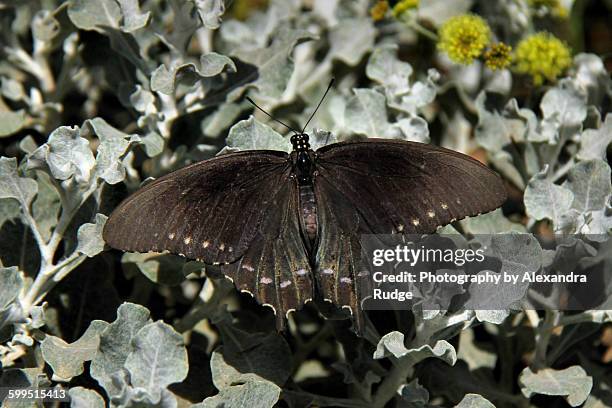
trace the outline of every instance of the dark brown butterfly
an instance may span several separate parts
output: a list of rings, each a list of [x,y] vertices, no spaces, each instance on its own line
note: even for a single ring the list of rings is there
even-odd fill
[[[403,141],[379,139],[331,144],[314,151],[310,149],[308,134],[294,130],[291,153],[267,150],[245,151],[221,156],[191,165],[169,174],[147,185],[120,204],[107,221],[103,234],[105,241],[112,247],[126,251],[167,251],[210,264],[220,265],[221,272],[232,279],[238,289],[252,294],[259,302],[274,307],[278,330],[284,327],[285,315],[316,296],[350,310],[358,332],[362,329],[363,321],[360,301],[368,294],[357,276],[361,253],[360,235],[397,233],[412,234],[433,233],[437,228],[455,220],[493,210],[504,202],[506,195],[501,178],[486,166],[468,156],[432,145]]]

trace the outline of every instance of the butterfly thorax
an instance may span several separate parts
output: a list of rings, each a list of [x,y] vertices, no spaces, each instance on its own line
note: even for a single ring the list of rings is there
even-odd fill
[[[299,186],[312,185],[312,177],[314,168],[312,159],[310,155],[310,151],[309,138],[307,134],[295,134],[291,137],[291,141],[293,148],[293,152],[295,152],[293,161],[294,165],[294,170]]]

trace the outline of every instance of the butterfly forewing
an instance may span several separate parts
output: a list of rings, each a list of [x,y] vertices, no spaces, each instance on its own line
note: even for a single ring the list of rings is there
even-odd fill
[[[211,264],[233,262],[240,258],[251,245],[260,224],[279,209],[271,205],[288,181],[292,169],[286,153],[274,151],[246,151],[218,157],[180,169],[149,184],[127,199],[113,212],[104,229],[104,239],[112,247],[127,251],[145,252],[150,251],[168,251]]]
[[[446,149],[426,144],[387,140],[345,143],[327,146],[317,151],[317,164],[318,177],[324,178],[338,190],[363,218],[362,226],[367,226],[366,233],[388,234],[393,232],[416,233],[432,233],[440,226],[462,218],[490,211],[500,206],[507,196],[501,178],[486,166],[468,156]]]

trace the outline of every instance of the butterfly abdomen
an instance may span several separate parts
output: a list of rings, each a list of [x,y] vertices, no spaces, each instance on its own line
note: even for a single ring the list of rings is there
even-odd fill
[[[303,185],[299,187],[300,201],[300,217],[303,234],[309,242],[311,249],[316,241],[318,227],[317,210],[315,195],[312,185]]]

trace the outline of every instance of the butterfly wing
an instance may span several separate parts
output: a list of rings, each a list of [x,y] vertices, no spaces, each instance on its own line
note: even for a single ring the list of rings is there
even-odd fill
[[[278,210],[273,203],[289,182],[291,167],[286,153],[275,151],[246,151],[218,157],[191,165],[164,176],[147,185],[128,198],[115,209],[106,223],[103,233],[104,240],[112,247],[126,251],[146,252],[151,251],[160,252],[165,250],[210,264],[234,262],[244,255],[257,233],[258,227],[270,214]]]
[[[304,302],[312,298],[311,271],[299,231],[296,183],[291,177],[291,166],[286,153],[274,151],[246,151],[219,157],[183,168],[159,179],[144,187],[121,203],[107,221],[103,235],[106,242],[112,247],[127,251],[167,251],[212,264],[220,264],[221,272],[231,278],[238,289],[251,293],[258,302],[272,306],[277,316],[277,328],[282,329],[286,313],[302,306]]]
[[[317,151],[316,167],[318,172],[314,183],[319,212],[320,229],[315,278],[323,296],[340,306],[350,308],[358,325],[363,324],[360,320],[360,302],[367,291],[358,275],[361,252],[360,234],[386,234],[395,233],[414,234],[433,233],[439,227],[459,219],[490,211],[498,207],[505,201],[506,193],[501,178],[486,166],[468,156],[432,145],[402,141],[371,140],[366,142],[351,142],[328,145]]]

